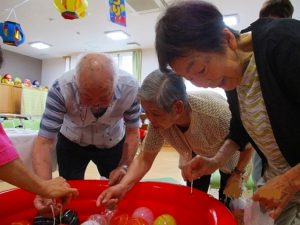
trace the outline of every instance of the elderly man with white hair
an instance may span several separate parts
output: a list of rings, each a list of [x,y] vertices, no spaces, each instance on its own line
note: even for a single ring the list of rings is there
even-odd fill
[[[138,84],[133,77],[125,72],[118,69],[111,58],[105,54],[97,53],[88,53],[80,59],[75,69],[67,72],[55,81],[48,94],[45,111],[42,118],[39,133],[33,151],[33,166],[37,174],[45,179],[50,179],[52,174],[51,161],[50,153],[57,137],[56,151],[59,170],[59,175],[68,180],[73,180],[84,179],[84,174],[88,164],[91,161],[95,163],[100,175],[108,178],[111,185],[117,183],[125,175],[128,166],[133,159],[138,148],[139,132],[138,133],[139,125],[140,105],[137,99]],[[41,212],[49,210],[48,206],[50,201],[37,196],[34,202],[37,209]]]

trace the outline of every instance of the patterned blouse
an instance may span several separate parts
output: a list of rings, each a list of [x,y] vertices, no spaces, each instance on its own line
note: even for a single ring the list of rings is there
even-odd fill
[[[229,132],[229,125],[231,114],[226,100],[220,95],[211,91],[200,91],[196,93],[190,93],[188,96],[189,105],[191,109],[191,122],[187,131],[183,132],[175,125],[167,129],[156,129],[149,123],[148,132],[143,145],[142,151],[146,151],[159,152],[165,141],[168,142],[180,155],[179,167],[192,158],[192,151],[196,154],[208,157],[213,157],[218,151],[224,142]],[[239,158],[239,152],[236,152],[234,155],[220,170],[225,173],[230,173],[235,167]]]
[[[238,97],[239,101],[241,118],[243,125],[250,136],[267,158],[268,164],[264,176],[266,180],[283,173],[289,169],[290,167],[285,159],[282,155],[276,142],[270,123],[268,115],[266,109],[260,86],[259,77],[257,73],[255,61],[254,56],[252,56],[249,64],[244,74],[241,82],[237,89]]]

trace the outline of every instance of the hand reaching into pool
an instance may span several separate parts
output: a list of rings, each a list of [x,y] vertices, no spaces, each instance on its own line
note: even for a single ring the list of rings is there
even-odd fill
[[[116,207],[117,203],[122,199],[127,192],[128,191],[126,187],[125,188],[123,184],[118,184],[114,186],[112,186],[103,191],[98,197],[96,201],[96,205],[98,206],[102,205],[106,208],[112,210]]]

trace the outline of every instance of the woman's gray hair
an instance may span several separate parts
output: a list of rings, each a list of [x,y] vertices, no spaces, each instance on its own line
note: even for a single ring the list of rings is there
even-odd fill
[[[188,103],[186,87],[182,78],[173,72],[162,73],[161,71],[155,70],[146,77],[143,82],[138,92],[138,96],[141,100],[150,101],[161,109],[167,112],[171,112],[173,104],[176,100],[180,100],[184,103],[185,107]]]

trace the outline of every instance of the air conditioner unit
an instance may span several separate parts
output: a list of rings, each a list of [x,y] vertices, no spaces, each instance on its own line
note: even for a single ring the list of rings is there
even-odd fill
[[[179,1],[183,1],[181,0],[126,0],[127,5],[131,12],[132,11],[134,13],[144,14],[149,13],[156,12],[161,10],[165,8],[174,2]]]

